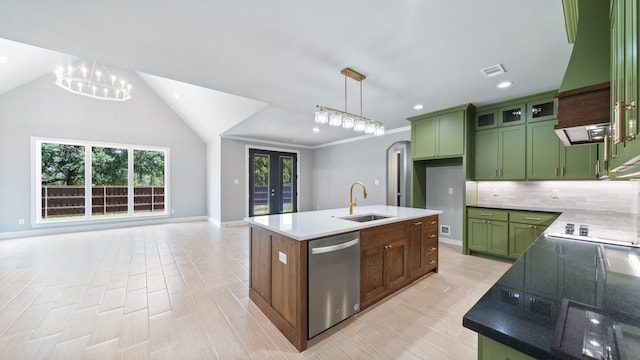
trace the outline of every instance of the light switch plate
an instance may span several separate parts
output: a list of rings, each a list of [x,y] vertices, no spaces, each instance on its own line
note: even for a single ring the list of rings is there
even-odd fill
[[[279,261],[283,263],[283,264],[287,264],[287,255],[284,253],[279,251]]]

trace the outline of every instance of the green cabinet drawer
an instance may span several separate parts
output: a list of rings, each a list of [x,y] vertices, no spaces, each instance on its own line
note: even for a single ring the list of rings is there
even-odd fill
[[[467,208],[467,216],[470,218],[474,218],[490,220],[499,221],[508,221],[509,215],[508,217],[509,211],[505,210],[500,210],[485,208]]]
[[[545,213],[522,211],[510,211],[510,222],[522,223],[526,224],[539,225],[544,225],[548,226],[557,218],[558,214],[552,213]]]

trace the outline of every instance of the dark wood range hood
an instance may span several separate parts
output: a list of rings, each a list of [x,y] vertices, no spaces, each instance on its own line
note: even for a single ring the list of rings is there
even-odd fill
[[[604,135],[609,133],[610,113],[610,42],[609,5],[608,1],[578,1],[576,9],[569,7],[564,7],[566,23],[577,21],[577,29],[572,53],[559,90],[555,97],[558,109],[557,117],[558,123],[555,127],[556,133],[565,146],[595,143],[604,141]]]
[[[604,141],[604,135],[609,132],[610,114],[610,83],[608,82],[566,91],[556,94],[555,99],[558,109],[557,117],[559,122],[555,127],[555,132],[565,146],[594,143]]]

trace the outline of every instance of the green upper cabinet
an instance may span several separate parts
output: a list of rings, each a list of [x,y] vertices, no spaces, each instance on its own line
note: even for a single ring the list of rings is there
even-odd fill
[[[554,131],[555,119],[546,121],[536,122],[527,125],[527,180],[556,180],[560,179],[573,180],[596,180],[597,145],[584,145],[565,147],[559,140]]]
[[[526,141],[525,125],[518,126],[510,126],[502,128],[478,131],[475,134],[475,160],[474,167],[476,180],[524,180],[526,174],[525,163]]]
[[[458,157],[463,155],[465,151],[466,128],[466,124],[471,106],[466,104],[465,106],[446,110],[440,112],[413,117],[408,119],[411,123],[412,157],[415,160],[436,159]]]
[[[638,19],[640,8],[636,0],[611,0],[610,24],[611,28],[611,108],[611,138],[609,142],[610,150],[610,160],[609,169],[613,172],[609,175],[614,178],[623,176],[626,169],[623,165],[640,154],[640,142],[638,138],[638,113],[640,105],[638,95],[639,91],[638,72],[638,40],[639,36]]]

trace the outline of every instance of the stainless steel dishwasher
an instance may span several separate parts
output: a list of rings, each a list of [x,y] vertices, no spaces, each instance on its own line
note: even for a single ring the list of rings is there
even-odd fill
[[[359,231],[310,241],[308,247],[308,338],[311,338],[359,311],[360,289],[360,248]]]

